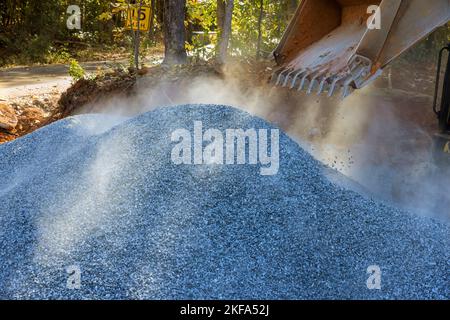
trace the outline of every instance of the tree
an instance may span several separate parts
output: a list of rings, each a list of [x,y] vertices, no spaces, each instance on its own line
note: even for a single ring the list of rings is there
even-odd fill
[[[234,0],[217,0],[217,22],[219,33],[218,43],[217,48],[217,58],[219,62],[225,62],[227,55],[228,46],[232,28],[231,24],[234,5]]]
[[[165,53],[164,64],[172,65],[175,64],[182,64],[186,63],[187,57],[185,46],[186,37],[184,24],[185,18],[185,10],[186,0],[164,0],[163,12],[164,22],[164,35]]]
[[[261,55],[261,51],[262,35],[262,21],[264,13],[264,0],[260,0],[260,10],[258,18],[258,28],[257,26],[258,32],[258,36],[256,54],[256,59],[259,59]]]
[[[154,39],[154,32],[155,18],[156,4],[156,0],[151,0],[150,4],[151,10],[151,14],[149,26],[149,32],[148,37],[150,41],[153,41]]]

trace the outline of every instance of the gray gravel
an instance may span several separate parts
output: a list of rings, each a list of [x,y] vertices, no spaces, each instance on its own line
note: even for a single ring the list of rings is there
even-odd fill
[[[170,160],[170,134],[176,128],[192,128],[194,120],[202,120],[204,128],[273,128],[265,121],[229,107],[189,105],[159,109],[125,121],[108,116],[88,115],[68,118],[0,147],[0,297],[34,299],[54,298],[111,299],[364,299],[449,299],[450,226],[430,219],[415,217],[338,186],[328,180],[321,165],[284,134],[280,135],[280,169],[276,176],[260,176],[258,167],[249,165],[199,166],[173,165]],[[366,285],[368,265],[378,265],[382,269],[381,290],[369,290]],[[67,267],[75,265],[81,269],[81,289],[67,289]]]

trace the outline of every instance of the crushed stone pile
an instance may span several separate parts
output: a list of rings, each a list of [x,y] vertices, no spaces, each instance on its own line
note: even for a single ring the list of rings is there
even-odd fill
[[[231,107],[206,105],[186,105],[156,109],[129,120],[103,115],[86,115],[66,118],[0,147],[0,298],[51,299],[399,299],[449,299],[449,225],[427,218],[413,216],[336,185],[325,177],[325,167],[280,131],[279,169],[276,175],[261,175],[258,165],[176,165],[171,160],[171,132],[180,128],[192,130],[194,121],[202,121],[203,129],[254,128],[274,129],[267,122]],[[374,264],[381,269],[381,289],[369,290],[367,268]]]

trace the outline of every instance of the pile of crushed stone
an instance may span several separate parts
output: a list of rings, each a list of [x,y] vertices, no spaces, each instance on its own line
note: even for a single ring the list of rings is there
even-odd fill
[[[51,299],[377,299],[449,299],[449,225],[430,219],[413,216],[336,185],[325,177],[324,167],[284,134],[280,132],[279,169],[276,175],[261,175],[258,165],[176,165],[171,160],[171,133],[178,128],[192,129],[194,121],[202,121],[203,129],[254,128],[274,128],[267,122],[231,107],[206,105],[186,105],[162,108],[126,120],[104,115],[86,115],[67,118],[40,129],[31,134],[0,146],[0,251],[0,298]],[[369,290],[367,267],[377,264],[381,271],[381,289]]]

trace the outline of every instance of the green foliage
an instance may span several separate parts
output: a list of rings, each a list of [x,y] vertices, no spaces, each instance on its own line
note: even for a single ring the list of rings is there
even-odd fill
[[[0,5],[0,66],[5,65],[19,63],[29,64],[34,63],[53,63],[66,62],[79,51],[85,50],[89,46],[98,48],[118,46],[123,45],[125,33],[114,33],[115,28],[123,25],[123,18],[120,13],[112,14],[110,5],[110,1],[98,0],[44,0],[36,1],[26,0],[22,1],[12,0],[1,0]],[[80,5],[82,15],[81,24],[82,30],[69,30],[65,24],[69,15],[66,11],[69,5]],[[149,5],[151,0],[146,0],[142,3]],[[120,2],[127,2],[124,0],[116,0]]]
[[[56,47],[50,46],[47,56],[45,58],[45,62],[50,63],[65,63],[69,62],[72,58],[67,48],[63,47]]]
[[[235,6],[233,18],[233,32],[231,40],[231,46],[234,54],[250,56],[254,56],[256,52],[258,35],[258,21],[260,13],[259,1],[249,0],[241,0],[235,2]],[[277,45],[288,23],[296,8],[297,1],[293,1],[283,0],[279,1],[263,0],[263,16],[261,28],[262,35],[261,50],[264,55],[268,55]]]
[[[74,83],[80,79],[85,77],[85,71],[82,67],[78,62],[77,60],[73,59],[71,59],[68,72]]]
[[[47,0],[33,1],[1,0],[0,5],[0,66],[12,63],[28,64],[33,63],[66,63],[73,57],[79,59],[91,59],[95,50],[104,54],[103,49],[120,51],[116,48],[122,48],[123,52],[132,52],[133,42],[131,33],[124,29],[125,12],[118,9],[125,9],[132,3],[137,3],[141,1],[121,0]],[[211,59],[214,55],[217,42],[217,0],[186,0],[186,19],[185,23],[187,36],[186,48],[191,56],[197,59]],[[234,0],[234,6],[232,22],[232,31],[229,51],[231,55],[249,57],[255,57],[258,45],[260,6],[260,0]],[[277,45],[300,0],[262,0],[263,8],[260,49],[263,56],[269,55]],[[436,55],[436,50],[450,40],[450,24],[440,29],[405,55],[408,59],[423,60]],[[140,32],[141,43],[140,60],[162,40],[162,6],[163,0],[154,0],[156,5],[154,15],[154,28],[150,33]],[[68,15],[66,11],[69,5],[79,5],[82,11],[82,30],[70,30],[65,26]],[[152,0],[143,0],[142,5],[151,6]]]
[[[217,0],[207,0],[203,1],[193,0],[187,0],[187,23],[194,25],[196,29],[206,31],[210,31],[214,30],[216,21]]]
[[[128,64],[129,68],[135,68],[135,64],[134,51],[132,50],[129,56],[128,60]]]
[[[214,52],[215,38],[209,35],[216,29],[216,20],[217,0],[211,0],[200,1],[194,0],[187,0],[187,7],[186,20],[185,24],[188,32],[188,40],[185,44],[185,48],[195,60],[203,59],[208,60],[214,56]]]
[[[232,35],[230,41],[230,50],[232,55],[249,56],[254,57],[257,49],[258,33],[258,21],[260,13],[259,1],[251,0],[234,0],[234,6],[232,24]],[[263,54],[268,54],[274,49],[281,38],[282,34],[295,10],[298,1],[292,0],[283,0],[279,1],[267,0],[263,0],[263,18],[261,28],[262,35],[261,48]],[[207,32],[217,31],[216,20],[217,0],[188,0],[187,17],[187,23],[188,31],[201,31]],[[199,56],[207,59],[212,56],[212,51],[210,45],[217,43],[217,37],[211,36],[204,36],[195,32],[191,32],[188,41],[187,48],[195,58]]]

